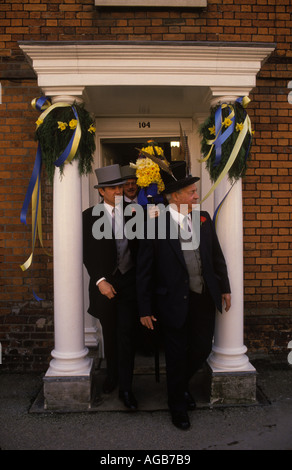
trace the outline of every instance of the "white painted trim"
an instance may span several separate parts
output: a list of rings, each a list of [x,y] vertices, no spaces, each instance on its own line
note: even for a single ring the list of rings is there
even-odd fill
[[[238,88],[238,83],[242,87],[251,89],[255,86],[257,74],[263,62],[274,49],[273,47],[226,45],[191,44],[185,43],[173,44],[136,44],[71,43],[29,43],[20,43],[20,47],[29,59],[38,77],[39,86],[43,88],[55,87],[56,94],[64,94],[64,86],[73,91],[74,87],[81,88],[86,86],[119,85],[141,86],[145,85],[168,86],[200,86],[227,87],[230,95],[230,87]]]

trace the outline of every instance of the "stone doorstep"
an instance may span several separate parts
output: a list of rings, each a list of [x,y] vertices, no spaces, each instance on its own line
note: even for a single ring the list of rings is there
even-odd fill
[[[91,378],[77,377],[61,377],[54,381],[44,377],[44,384],[30,409],[30,413],[71,412],[99,412],[115,411],[128,412],[118,397],[118,389],[107,395],[103,394],[101,390],[105,375],[105,369],[98,367],[93,370]],[[216,372],[212,378],[206,366],[193,377],[190,385],[190,389],[197,403],[197,409],[209,409],[215,407],[246,406],[265,405],[269,404],[268,399],[256,384],[256,373],[246,375],[242,372],[222,374]],[[156,381],[154,369],[151,365],[147,370],[147,365],[142,364],[134,370],[133,391],[137,399],[140,411],[168,411],[166,391],[166,377],[163,362],[161,365],[159,382]],[[251,387],[252,392],[244,399],[243,383]],[[50,400],[44,398],[44,388]],[[237,399],[228,399],[228,394],[232,397]],[[60,404],[60,396],[64,398]]]

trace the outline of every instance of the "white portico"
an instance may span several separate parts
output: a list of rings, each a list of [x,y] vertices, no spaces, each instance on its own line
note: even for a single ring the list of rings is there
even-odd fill
[[[51,97],[53,102],[59,101],[72,103],[76,100],[84,100],[88,110],[96,115],[97,152],[95,163],[96,167],[103,164],[101,152],[102,139],[109,138],[121,139],[125,138],[142,139],[161,137],[170,138],[177,135],[180,120],[188,136],[192,157],[192,172],[201,176],[200,190],[202,199],[211,187],[209,177],[203,166],[196,162],[201,153],[197,127],[208,116],[211,102],[232,102],[240,96],[247,96],[255,86],[256,76],[264,61],[274,49],[272,45],[249,44],[191,43],[67,42],[50,43],[24,42],[19,45],[30,62],[38,77],[38,84],[44,94]],[[85,408],[90,406],[90,391],[91,361],[88,357],[84,334],[84,293],[82,255],[82,210],[95,202],[91,192],[94,176],[81,181],[76,164],[66,165],[62,181],[56,170],[54,185],[54,289],[55,346],[51,354],[53,358],[44,380],[50,381],[50,394],[55,408],[64,406]],[[209,362],[213,374],[232,374],[253,373],[254,369],[249,362],[243,340],[243,257],[241,180],[232,189],[220,213],[218,225],[218,235],[227,262],[232,292],[232,306],[228,314],[218,315],[213,350]],[[202,207],[212,213],[215,203],[226,193],[228,183],[223,181]],[[79,379],[84,386],[82,403],[75,405],[79,398],[70,401],[70,392],[73,396]],[[96,330],[95,325],[85,316],[93,344]],[[66,394],[54,393],[54,387],[58,387],[62,380],[66,382]],[[151,122],[151,128],[138,124]],[[57,395],[61,403],[54,401]],[[47,403],[50,408],[50,396]]]

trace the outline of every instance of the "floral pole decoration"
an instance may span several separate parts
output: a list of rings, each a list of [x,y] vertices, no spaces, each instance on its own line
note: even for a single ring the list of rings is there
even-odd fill
[[[234,104],[221,104],[212,109],[209,117],[200,128],[201,142],[201,150],[204,157],[200,161],[201,163],[205,162],[211,179],[214,183],[207,195],[203,199],[201,203],[209,197],[227,174],[232,185],[228,192],[215,210],[213,221],[217,222],[218,215],[223,203],[228,195],[234,184],[239,178],[244,177],[247,169],[247,162],[249,157],[253,132],[251,128],[251,122],[245,108],[249,105],[250,99],[246,96],[238,98]]]
[[[147,141],[147,146],[137,150],[139,151],[139,156],[135,164],[130,162],[131,167],[136,169],[137,185],[141,188],[138,195],[138,203],[144,207],[149,203],[154,204],[163,203],[163,197],[161,194],[165,188],[160,172],[161,169],[171,174],[173,174],[169,168],[169,164],[164,155],[163,149],[155,142],[152,140]]]
[[[65,102],[56,103],[52,105],[49,98],[42,96],[41,98],[35,99],[31,103],[33,108],[42,112],[36,123],[35,139],[39,142],[34,166],[21,212],[20,218],[21,222],[26,224],[26,219],[29,205],[31,200],[32,208],[32,252],[28,259],[21,267],[23,271],[27,270],[30,266],[32,262],[34,249],[37,233],[42,247],[43,247],[41,213],[41,184],[40,184],[42,164],[44,163],[49,181],[53,181],[54,172],[56,167],[60,168],[60,173],[63,174],[64,165],[71,162],[74,159],[78,159],[79,174],[87,174],[92,171],[93,155],[95,148],[95,141],[94,136],[95,130],[92,119],[87,111],[81,106],[75,103],[71,105]],[[34,294],[36,300],[42,300]]]

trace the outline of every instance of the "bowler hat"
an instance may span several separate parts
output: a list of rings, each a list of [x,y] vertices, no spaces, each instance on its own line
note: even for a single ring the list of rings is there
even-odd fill
[[[136,172],[135,168],[133,168],[129,165],[125,165],[121,167],[121,175],[124,180],[130,179],[137,178],[136,176]]]
[[[125,183],[125,182],[122,178],[119,164],[116,164],[108,166],[99,168],[95,170],[96,175],[98,182],[99,183],[93,187],[95,188],[102,188],[108,186],[112,186],[121,185]]]
[[[165,171],[161,171],[161,176],[164,183],[165,187],[164,193],[169,194],[179,190],[193,184],[201,179],[198,177],[193,177],[191,174],[187,175],[186,172],[186,163],[187,162],[183,161],[170,162],[169,168],[174,176],[174,177]]]

